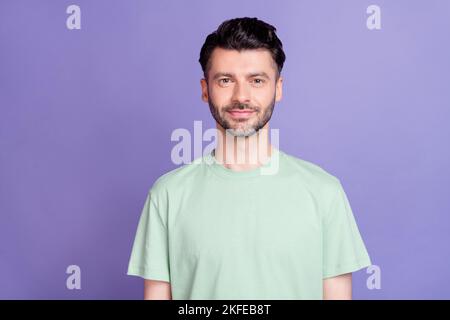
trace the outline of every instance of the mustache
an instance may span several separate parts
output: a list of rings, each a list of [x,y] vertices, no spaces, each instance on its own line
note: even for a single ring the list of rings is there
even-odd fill
[[[237,103],[239,104],[234,104],[230,106],[224,107],[224,111],[229,112],[227,111],[238,110],[247,110],[258,111],[258,108],[256,107],[250,106],[249,104]]]

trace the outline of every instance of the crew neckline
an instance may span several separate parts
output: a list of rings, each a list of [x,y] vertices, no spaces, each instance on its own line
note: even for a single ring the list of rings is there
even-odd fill
[[[235,179],[244,178],[252,178],[260,176],[265,176],[262,170],[268,170],[274,161],[278,160],[279,163],[282,151],[277,148],[273,146],[271,155],[267,162],[263,164],[256,168],[248,170],[242,171],[237,171],[230,169],[226,167],[218,161],[215,157],[215,148],[210,152],[206,154],[204,160],[206,161],[206,165],[215,173],[223,177],[230,178],[237,178]]]

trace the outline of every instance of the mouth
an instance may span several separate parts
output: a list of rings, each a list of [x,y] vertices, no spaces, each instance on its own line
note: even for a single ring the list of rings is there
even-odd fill
[[[239,118],[239,119],[243,118],[247,118],[251,116],[255,111],[253,110],[247,110],[249,109],[244,110],[240,110],[232,109],[234,110],[226,111],[234,118]]]

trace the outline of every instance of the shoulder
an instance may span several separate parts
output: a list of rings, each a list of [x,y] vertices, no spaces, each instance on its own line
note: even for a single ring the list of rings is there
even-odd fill
[[[166,193],[171,190],[176,190],[182,186],[189,184],[197,176],[204,166],[204,162],[202,161],[202,157],[201,157],[194,160],[190,163],[184,164],[176,168],[166,172],[159,176],[154,182],[149,192],[156,194],[162,194]]]
[[[343,200],[347,201],[344,196],[345,192],[341,183],[340,179],[321,166],[317,164],[288,154],[286,157],[287,162],[286,167],[288,167],[291,175],[297,178],[296,182],[302,185],[311,195],[315,199],[322,216],[327,217],[333,205],[337,205],[337,208],[342,208]]]
[[[341,188],[341,183],[339,178],[323,167],[318,164],[293,155],[282,152],[282,155],[285,159],[286,169],[288,174],[296,178],[304,184],[315,191],[320,193],[324,196],[333,196],[337,190]]]

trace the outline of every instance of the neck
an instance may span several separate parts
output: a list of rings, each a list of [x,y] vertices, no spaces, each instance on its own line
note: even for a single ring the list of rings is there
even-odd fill
[[[217,143],[215,149],[215,158],[225,167],[234,171],[245,171],[258,168],[269,160],[272,154],[273,147],[270,142],[268,131],[269,125],[268,123],[256,133],[250,136],[244,137],[237,137],[225,132],[227,131],[217,124],[218,136]]]

